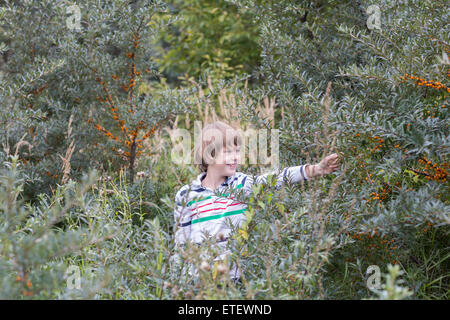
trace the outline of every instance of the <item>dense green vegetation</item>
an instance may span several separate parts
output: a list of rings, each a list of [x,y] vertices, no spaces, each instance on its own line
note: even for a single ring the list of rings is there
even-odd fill
[[[450,285],[449,131],[448,124],[449,65],[448,10],[443,1],[329,1],[258,1],[254,0],[226,1],[81,1],[74,7],[71,1],[32,0],[26,1],[1,0],[0,11],[0,299],[83,298],[106,299],[449,299]],[[254,189],[250,197],[241,199],[249,204],[248,222],[230,242],[234,260],[208,268],[203,267],[199,278],[194,280],[173,266],[174,194],[198,175],[193,165],[174,164],[172,132],[179,127],[194,133],[194,121],[208,122],[217,118],[243,128],[276,128],[280,130],[280,163],[284,167],[317,162],[332,151],[342,155],[342,168],[325,178],[276,189],[270,184]],[[214,249],[211,243],[202,248],[189,247],[183,261],[202,267]],[[227,276],[228,263],[236,263],[245,271],[240,284],[231,283]],[[369,266],[380,267],[382,286],[378,289],[369,289]],[[239,172],[262,173],[268,168],[243,163]]]

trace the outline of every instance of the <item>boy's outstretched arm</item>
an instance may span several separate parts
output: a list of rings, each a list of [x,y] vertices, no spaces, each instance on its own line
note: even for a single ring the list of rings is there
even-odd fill
[[[278,172],[276,171],[257,176],[254,178],[248,174],[244,179],[244,184],[247,190],[250,190],[252,184],[266,184],[269,175],[275,175],[276,183],[276,187],[279,188],[285,183],[289,181],[292,183],[298,183],[303,180],[307,180],[325,175],[333,172],[339,168],[339,159],[338,155],[334,153],[324,158],[318,163],[313,165],[309,164],[300,165],[300,166],[287,167]]]
[[[306,173],[308,178],[313,178],[318,176],[320,177],[331,173],[338,169],[339,165],[340,165],[339,160],[339,156],[335,153],[332,154],[327,156],[322,159],[318,164],[312,165],[307,164],[305,168]]]

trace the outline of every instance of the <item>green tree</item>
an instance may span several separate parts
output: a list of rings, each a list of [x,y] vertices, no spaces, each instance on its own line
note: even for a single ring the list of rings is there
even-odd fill
[[[159,54],[156,61],[161,64],[160,71],[167,75],[169,79],[176,79],[180,76],[188,75],[197,78],[206,73],[213,77],[222,78],[229,78],[236,74],[244,72],[251,72],[260,62],[260,53],[257,42],[259,27],[253,20],[253,16],[242,12],[234,5],[227,1],[222,0],[208,1],[190,1],[171,0],[167,2],[170,9],[169,13],[159,16],[162,21],[174,20],[167,29],[160,33],[158,45]]]

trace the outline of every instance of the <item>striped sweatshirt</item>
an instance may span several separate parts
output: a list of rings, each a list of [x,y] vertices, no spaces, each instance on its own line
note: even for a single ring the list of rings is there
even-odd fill
[[[202,185],[202,181],[206,176],[206,172],[199,174],[195,180],[188,185],[184,185],[176,194],[174,215],[175,221],[175,242],[176,246],[181,246],[188,240],[200,245],[206,238],[211,236],[216,238],[216,243],[223,247],[224,251],[218,259],[224,259],[226,242],[231,233],[230,222],[234,226],[239,228],[246,219],[246,215],[247,205],[236,200],[232,193],[226,191],[234,190],[237,192],[242,191],[246,195],[251,194],[253,185],[258,184],[265,184],[269,175],[276,177],[276,189],[280,188],[285,182],[297,183],[303,180],[308,180],[305,170],[305,165],[290,167],[285,168],[280,171],[273,171],[256,177],[239,172],[227,178],[215,191]]]

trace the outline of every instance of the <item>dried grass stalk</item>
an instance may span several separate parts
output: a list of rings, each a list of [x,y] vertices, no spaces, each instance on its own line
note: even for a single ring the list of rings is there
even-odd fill
[[[61,157],[63,156],[59,155],[63,162],[62,166],[62,170],[63,174],[61,182],[63,184],[65,184],[69,178],[70,174],[71,167],[70,162],[71,158],[75,148],[74,141],[72,140],[69,146],[66,151],[65,156],[66,157]]]

